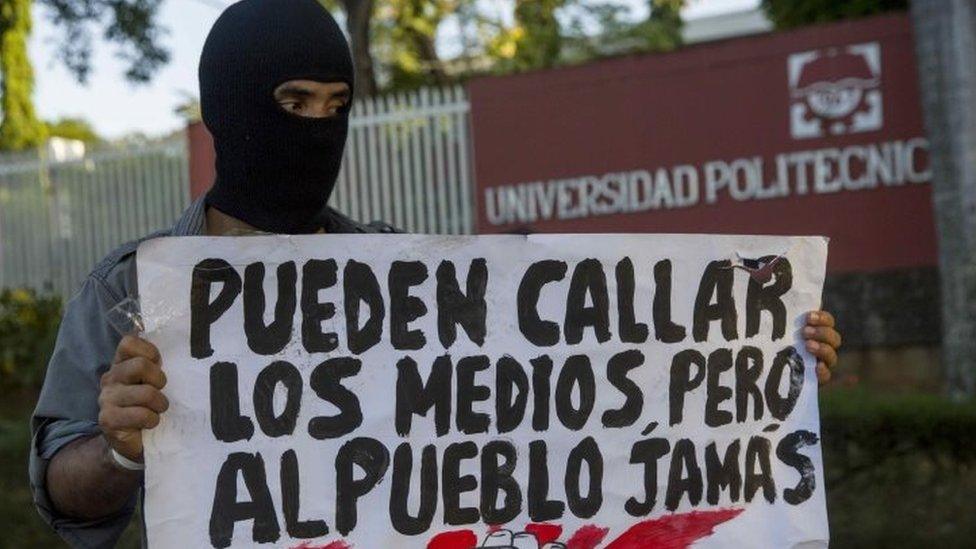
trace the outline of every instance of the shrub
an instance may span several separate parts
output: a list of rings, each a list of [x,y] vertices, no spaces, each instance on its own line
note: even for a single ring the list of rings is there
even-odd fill
[[[911,394],[889,395],[868,392],[863,390],[827,390],[821,398],[822,433],[825,448],[854,461],[859,454],[871,463],[876,464],[893,455],[909,453],[923,453],[933,458],[944,456],[959,462],[976,462],[976,401],[955,403],[933,394]],[[856,465],[848,462],[845,466]]]
[[[46,365],[54,346],[61,317],[61,300],[58,296],[39,295],[32,289],[5,289],[0,292],[0,390],[31,388],[37,388],[43,380]]]
[[[905,0],[849,0],[845,1],[829,0],[762,0],[762,7],[777,29],[785,29],[814,24],[873,15],[891,11],[907,11],[909,2]]]
[[[827,390],[821,398],[821,429],[832,547],[971,547],[976,535],[976,500],[970,495],[976,491],[976,412],[976,402],[954,403],[934,395],[880,395],[863,391]]]

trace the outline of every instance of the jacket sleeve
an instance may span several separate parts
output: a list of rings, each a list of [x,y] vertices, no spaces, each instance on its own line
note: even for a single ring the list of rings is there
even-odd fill
[[[32,437],[29,461],[29,475],[34,502],[41,515],[71,547],[113,547],[131,519],[137,500],[136,493],[119,513],[93,521],[79,520],[62,515],[51,503],[46,484],[47,467],[51,458],[66,445],[80,438],[101,434],[98,425],[99,377],[108,369],[120,337],[108,323],[104,313],[122,299],[121,290],[112,290],[103,278],[92,274],[67,304],[37,406],[31,420]]]

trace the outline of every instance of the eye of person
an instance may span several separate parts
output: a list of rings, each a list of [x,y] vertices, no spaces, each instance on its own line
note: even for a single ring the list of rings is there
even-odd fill
[[[329,105],[328,112],[331,115],[338,114],[339,111],[345,108],[348,103],[348,101],[344,99],[335,100]]]
[[[304,110],[304,104],[300,101],[284,101],[279,103],[285,110],[290,112],[299,113]]]

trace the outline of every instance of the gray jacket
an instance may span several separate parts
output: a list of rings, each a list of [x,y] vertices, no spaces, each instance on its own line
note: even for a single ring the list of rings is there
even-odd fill
[[[135,251],[141,241],[160,236],[189,236],[205,234],[205,206],[202,198],[194,202],[182,215],[174,227],[122,245],[99,263],[66,305],[54,350],[48,365],[45,381],[32,420],[32,439],[29,466],[30,481],[35,505],[43,518],[73,547],[86,548],[113,547],[128,524],[140,500],[141,490],[116,514],[92,521],[84,521],[62,515],[51,504],[45,484],[48,461],[65,445],[80,438],[99,434],[98,413],[99,377],[108,369],[121,337],[108,323],[105,312],[124,299],[137,296]],[[366,225],[354,221],[327,207],[320,216],[321,225],[329,233],[386,233],[397,232],[389,225],[377,222]]]

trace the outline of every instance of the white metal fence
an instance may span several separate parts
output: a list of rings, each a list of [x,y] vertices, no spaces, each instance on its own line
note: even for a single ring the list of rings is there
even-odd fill
[[[443,89],[423,89],[417,92],[357,100],[354,104],[343,168],[331,204],[342,212],[362,221],[383,220],[409,232],[445,234],[470,233],[473,229],[470,153],[469,106],[463,87]]]
[[[118,245],[171,224],[188,203],[189,186],[186,146],[182,141],[176,143],[131,150],[98,152],[73,161],[51,162],[44,158],[9,158],[0,165],[0,287],[29,287],[68,295],[100,259]]]
[[[29,155],[0,156],[0,287],[29,287],[69,295],[96,263],[119,244],[171,225],[189,202],[188,161],[185,142],[180,142],[125,151],[98,152],[69,162],[53,162]],[[356,101],[354,106],[344,162],[331,204],[351,217],[364,221],[383,220],[409,232],[452,234],[470,233],[473,228],[468,103],[462,87],[441,90],[433,89]]]

